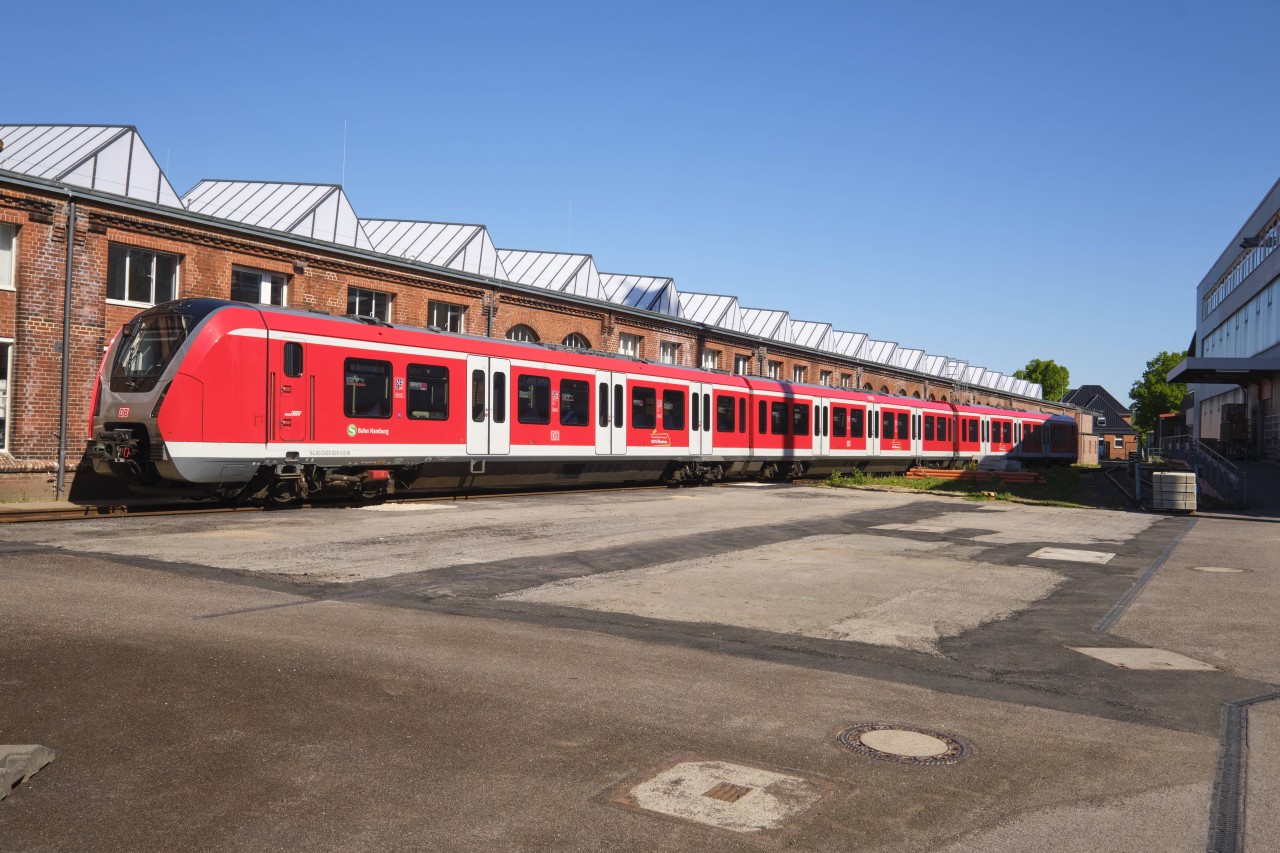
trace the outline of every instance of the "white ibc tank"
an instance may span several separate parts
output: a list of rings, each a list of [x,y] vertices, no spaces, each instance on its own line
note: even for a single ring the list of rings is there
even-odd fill
[[[1157,509],[1192,512],[1196,511],[1196,475],[1192,472],[1163,471],[1152,473],[1153,496],[1153,506]]]

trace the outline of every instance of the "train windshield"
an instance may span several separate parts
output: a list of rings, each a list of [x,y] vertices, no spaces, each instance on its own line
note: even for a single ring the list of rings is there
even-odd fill
[[[111,375],[111,390],[117,392],[146,392],[153,388],[169,362],[185,340],[196,318],[186,314],[167,312],[141,315],[125,328],[115,358]]]

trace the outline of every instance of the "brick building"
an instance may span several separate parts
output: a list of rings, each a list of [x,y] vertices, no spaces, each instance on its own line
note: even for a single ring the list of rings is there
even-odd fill
[[[1083,385],[1076,389],[1069,390],[1063,398],[1064,403],[1094,413],[1094,432],[1098,442],[1097,456],[1106,459],[1125,459],[1138,450],[1138,432],[1132,425],[1132,412],[1100,385]]]
[[[360,218],[340,186],[236,181],[201,181],[182,197],[173,189],[134,127],[0,125],[0,496],[48,497],[83,453],[94,379],[105,347],[124,322],[151,304],[182,296],[214,296],[343,314],[358,313],[398,323],[626,353],[653,360],[922,398],[1081,414],[1078,410],[1040,400],[1039,386],[959,360],[833,328],[831,324],[793,319],[783,310],[741,307],[734,296],[679,291],[670,277],[598,272],[592,255],[497,249],[483,225]],[[1082,422],[1082,451],[1092,443]]]

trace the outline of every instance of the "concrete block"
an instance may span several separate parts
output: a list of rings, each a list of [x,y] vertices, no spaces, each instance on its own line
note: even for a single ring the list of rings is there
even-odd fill
[[[5,799],[13,789],[27,780],[55,758],[55,751],[40,745],[0,745],[0,800]]]

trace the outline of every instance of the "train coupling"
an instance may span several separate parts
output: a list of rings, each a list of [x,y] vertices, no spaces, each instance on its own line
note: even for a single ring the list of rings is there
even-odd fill
[[[122,428],[102,432],[88,445],[88,454],[92,460],[111,463],[139,463],[141,453],[141,442],[136,432],[132,429]]]

